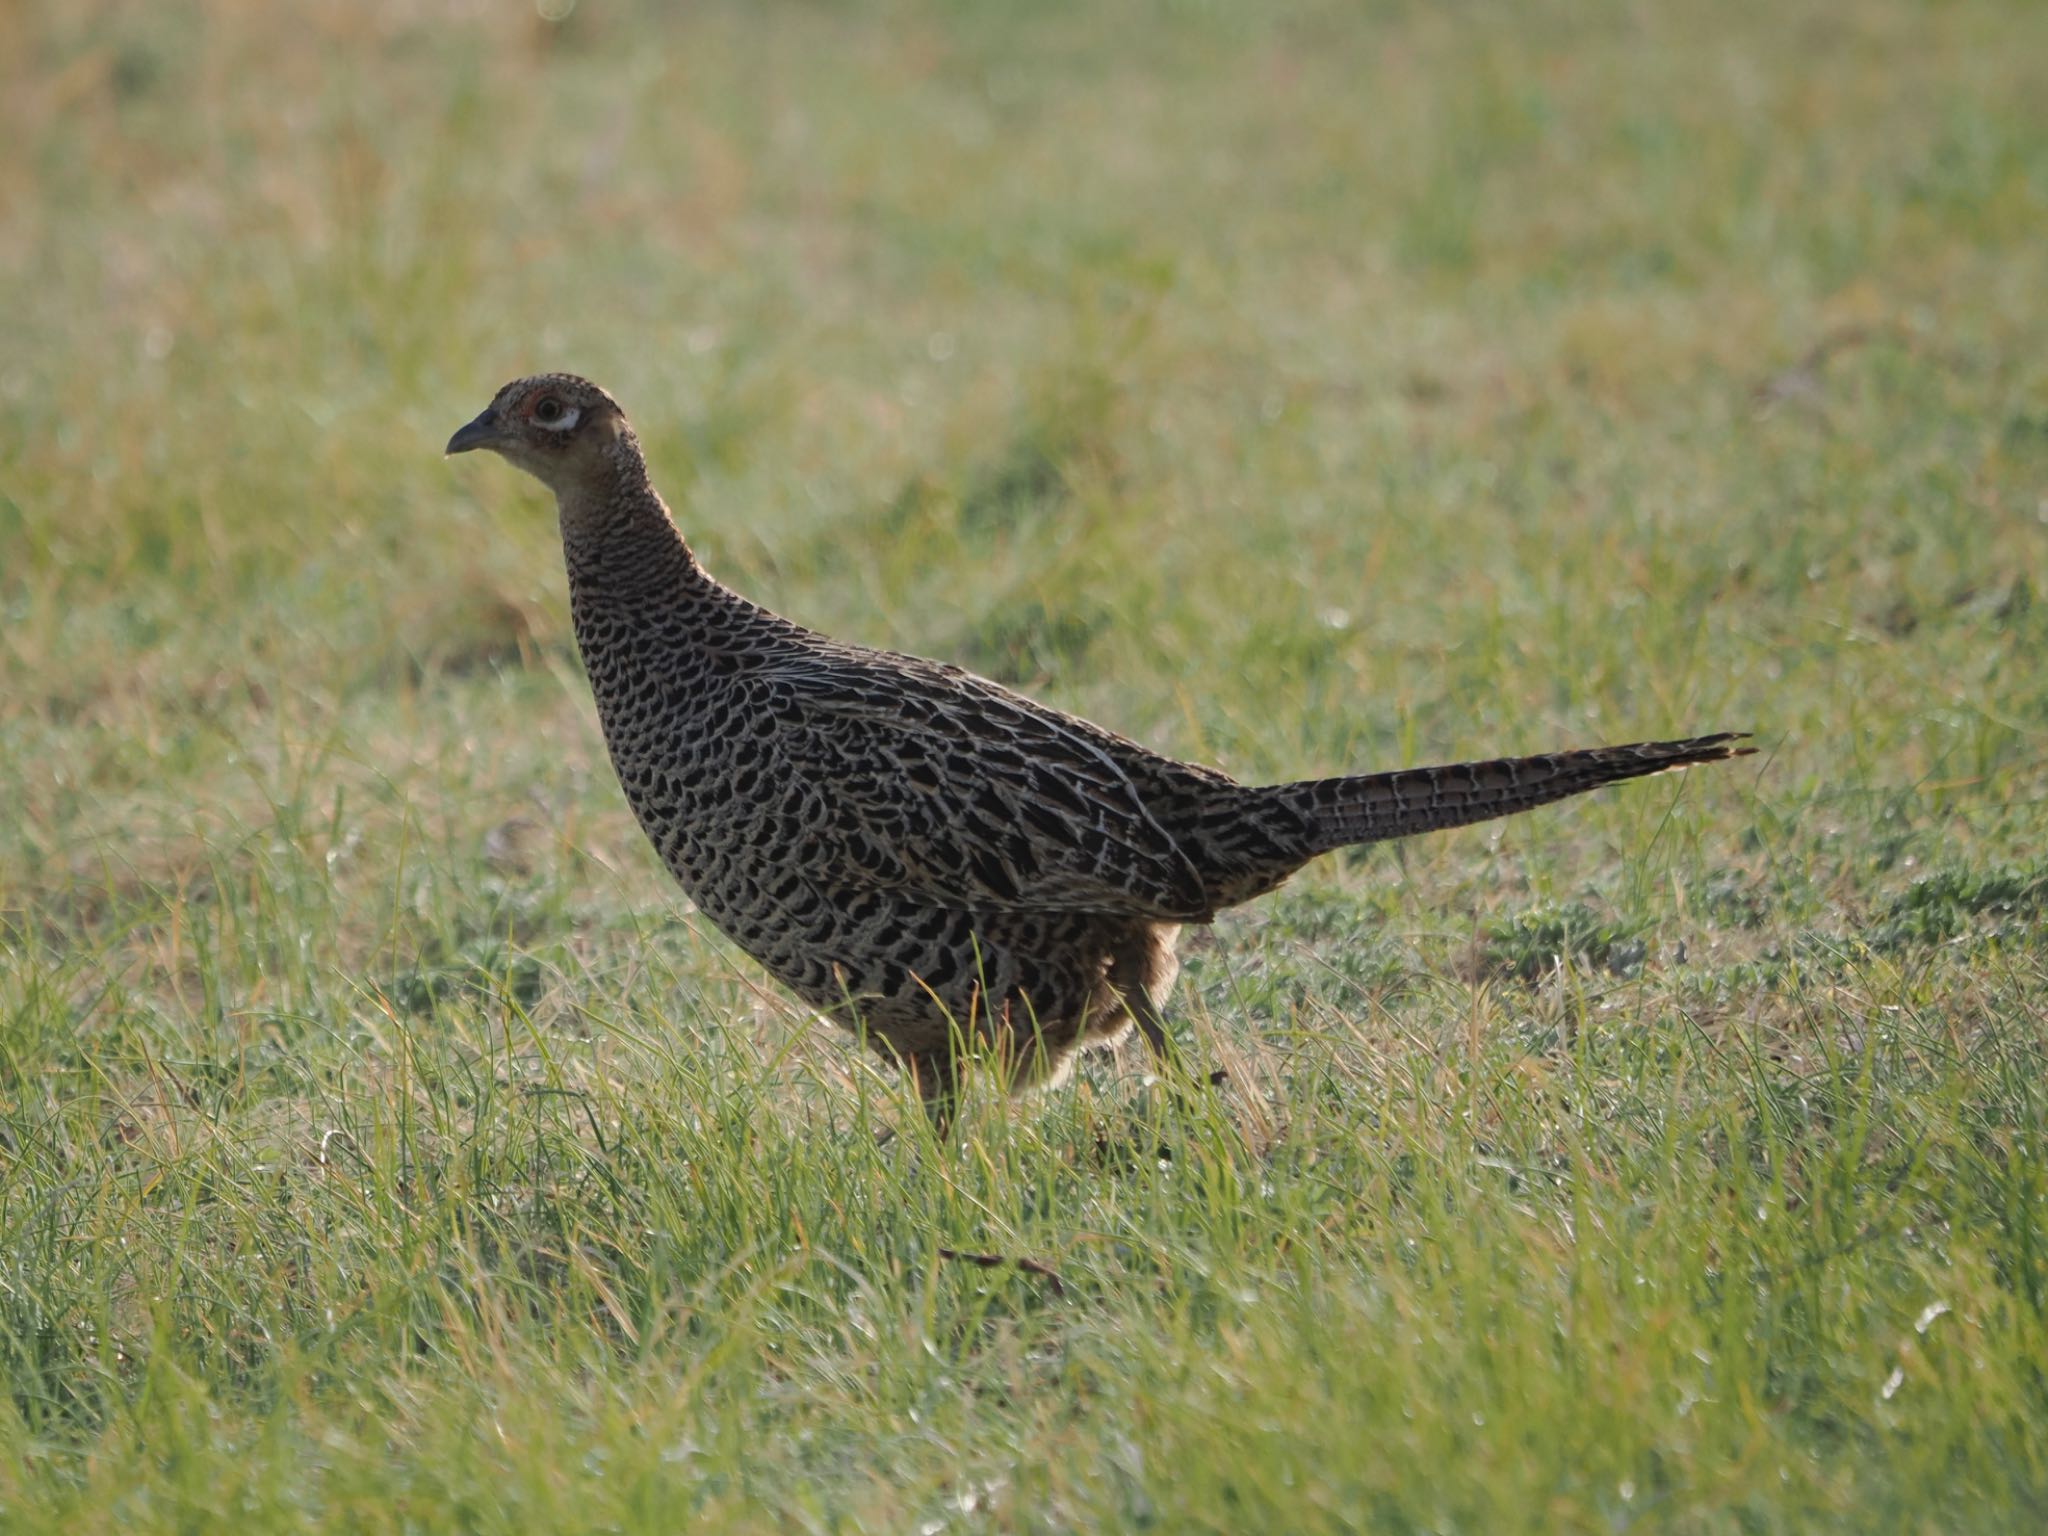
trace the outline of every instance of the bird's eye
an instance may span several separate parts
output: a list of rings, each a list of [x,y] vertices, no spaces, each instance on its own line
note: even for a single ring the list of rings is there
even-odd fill
[[[575,427],[580,417],[580,409],[567,404],[554,395],[543,395],[532,407],[531,418],[538,425],[557,434],[566,434]]]

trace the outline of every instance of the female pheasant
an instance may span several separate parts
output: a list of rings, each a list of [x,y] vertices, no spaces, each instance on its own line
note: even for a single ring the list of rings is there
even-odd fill
[[[701,912],[803,1001],[901,1061],[942,1133],[968,1058],[993,1057],[1015,1088],[1059,1078],[1079,1046],[1114,1041],[1134,1022],[1156,1053],[1169,1049],[1160,1011],[1176,973],[1179,930],[1273,889],[1312,857],[1336,849],[1507,815],[1621,780],[1744,754],[1734,733],[1258,787],[1159,754],[954,666],[834,641],[765,610],[712,579],[696,561],[652,483],[636,437],[613,398],[583,378],[555,373],[513,381],[447,443],[448,454],[487,448],[541,480],[556,496],[576,635],[617,776],[644,832]]]

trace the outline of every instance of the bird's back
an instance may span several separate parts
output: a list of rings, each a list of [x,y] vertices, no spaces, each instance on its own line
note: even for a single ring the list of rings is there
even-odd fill
[[[747,848],[754,864],[823,879],[909,892],[962,908],[1083,910],[1199,921],[1217,906],[1202,868],[1181,842],[1190,835],[1201,853],[1204,813],[1244,794],[1226,775],[1175,761],[955,666],[832,640],[747,601],[696,568],[678,575],[664,602],[651,602],[644,588],[615,586],[581,562],[572,562],[575,624],[608,742],[626,793],[663,855]],[[694,888],[707,870],[682,866],[676,871]]]

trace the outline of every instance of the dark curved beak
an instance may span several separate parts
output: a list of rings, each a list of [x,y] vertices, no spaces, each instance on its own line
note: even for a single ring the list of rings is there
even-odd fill
[[[498,421],[492,409],[487,407],[483,412],[459,429],[449,440],[444,451],[448,456],[490,446],[496,442],[500,434]]]

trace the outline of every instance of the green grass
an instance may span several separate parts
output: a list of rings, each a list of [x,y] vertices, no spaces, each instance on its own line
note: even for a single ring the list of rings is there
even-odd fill
[[[2048,8],[2023,3],[1290,5],[640,7],[586,0],[557,26],[517,6],[30,4],[0,25],[0,1030],[0,1528],[13,1531],[2037,1531],[2048,1508],[2048,225]],[[674,896],[612,784],[570,639],[551,514],[530,482],[438,449],[507,376],[545,366],[589,372],[624,400],[701,555],[747,593],[837,635],[960,659],[1168,749],[1259,780],[1713,728],[1756,728],[1762,756],[1484,828],[1327,861],[1194,946],[1176,1012],[1198,1056],[1232,1074],[1211,1104],[1178,1108],[1130,1053],[1021,1104],[976,1097],[952,1145],[872,1132],[917,1119],[897,1084],[805,1020]],[[1058,1275],[945,1260],[941,1247],[1034,1259]]]

